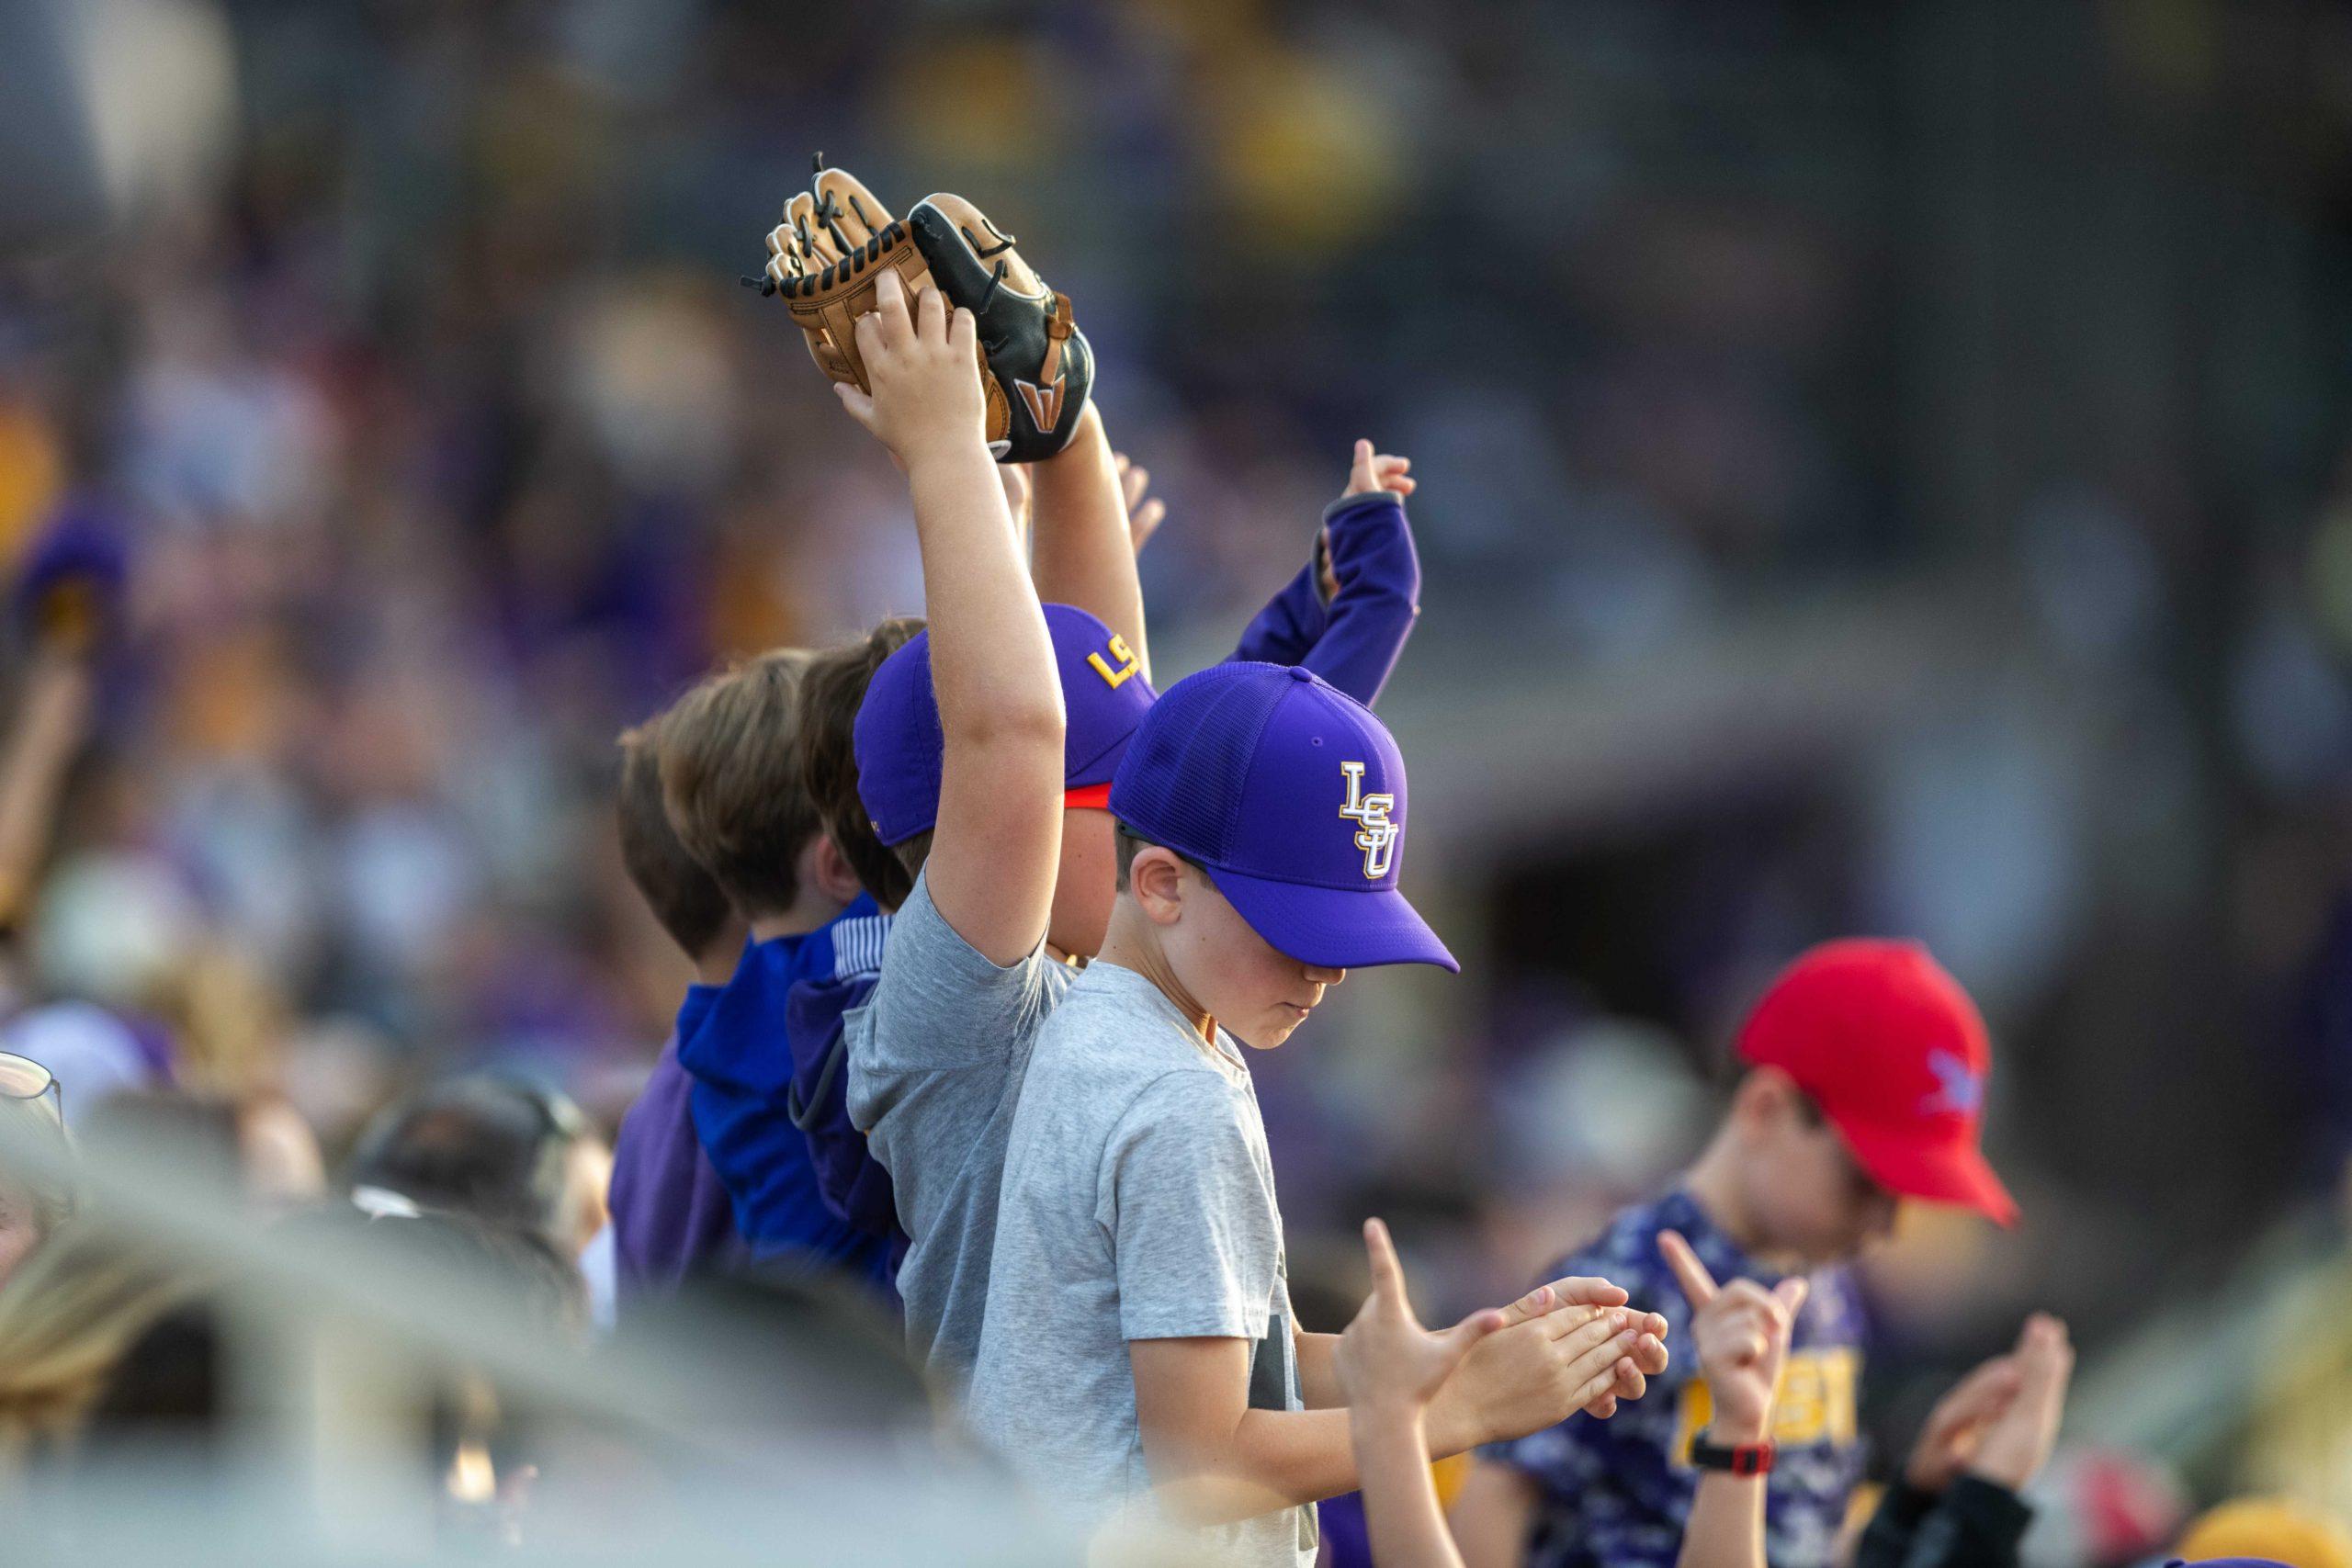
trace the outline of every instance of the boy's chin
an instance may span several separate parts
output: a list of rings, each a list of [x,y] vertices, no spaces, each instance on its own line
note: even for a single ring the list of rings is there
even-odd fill
[[[1237,1033],[1234,1037],[1244,1045],[1253,1050],[1269,1051],[1279,1048],[1305,1020],[1286,1017],[1272,1020],[1253,1029],[1247,1035]]]

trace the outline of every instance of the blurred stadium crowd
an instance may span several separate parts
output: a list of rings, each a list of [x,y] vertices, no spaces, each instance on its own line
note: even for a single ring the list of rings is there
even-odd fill
[[[2251,1489],[2352,1508],[2352,1269],[2343,1248],[2352,1151],[2352,389],[2351,21],[2322,6],[1890,6],[1624,3],[1317,6],[1219,0],[1022,6],[108,0],[90,13],[129,44],[110,123],[149,159],[106,242],[34,246],[0,275],[0,543],[24,570],[63,519],[125,546],[122,626],[83,689],[24,660],[11,766],[64,765],[52,841],[9,852],[16,976],[0,1047],[52,1066],[92,1150],[189,1135],[275,1212],[371,1180],[352,1156],[370,1118],[465,1073],[517,1081],[565,1132],[572,1210],[434,1241],[524,1281],[553,1337],[585,1313],[570,1263],[601,1219],[600,1149],[666,1034],[688,971],[623,874],[612,823],[616,737],[727,657],[835,639],[922,603],[903,485],[808,370],[780,309],[733,284],[820,146],[892,190],[970,189],[1077,302],[1106,369],[1096,394],[1170,512],[1142,570],[1170,677],[1212,658],[1295,565],[1349,435],[1413,457],[1428,621],[1386,711],[1417,762],[1418,896],[1457,915],[1469,974],[1337,996],[1313,1081],[1288,1053],[1260,1065],[1303,1323],[1337,1330],[1363,1294],[1353,1224],[1387,1213],[1439,1316],[1521,1290],[1538,1265],[1679,1167],[1707,1125],[1727,1021],[1789,953],[1844,929],[1917,931],[1983,1000],[2003,1046],[1991,1134],[2037,1223],[2018,1238],[1924,1225],[1875,1266],[1871,1422],[1891,1454],[1937,1390],[2043,1302],[2077,1323],[2083,1444],[2057,1471],[2041,1562],[2121,1562],[2163,1550],[2198,1506]],[[2233,1325],[2282,1357],[2218,1347]],[[435,1432],[468,1428],[461,1386]]]

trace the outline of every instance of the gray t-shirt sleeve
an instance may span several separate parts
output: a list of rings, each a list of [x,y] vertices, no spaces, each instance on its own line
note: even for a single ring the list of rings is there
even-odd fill
[[[1104,1149],[1095,1216],[1114,1242],[1122,1335],[1127,1340],[1202,1337],[1259,1339],[1266,1334],[1280,1267],[1279,1221],[1245,1121],[1252,1108],[1243,1095],[1214,1073],[1181,1071],[1166,1074],[1144,1088],[1115,1125]]]
[[[854,1054],[865,1055],[865,1069],[880,1073],[918,1073],[969,1066],[1008,1058],[1027,1039],[1057,995],[1048,975],[1057,965],[1041,942],[1030,954],[1011,966],[997,966],[962,938],[932,902],[926,877],[921,874],[891,926],[872,1010],[871,1038],[852,1043]]]

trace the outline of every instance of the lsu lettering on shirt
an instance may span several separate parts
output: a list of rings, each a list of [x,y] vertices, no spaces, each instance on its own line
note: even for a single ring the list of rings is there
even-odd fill
[[[1596,1274],[1627,1290],[1634,1306],[1660,1313],[1669,1320],[1670,1368],[1607,1422],[1584,1416],[1486,1450],[1483,1457],[1522,1472],[1541,1492],[1527,1562],[1535,1568],[1674,1568],[1699,1474],[1687,1463],[1690,1439],[1707,1425],[1712,1401],[1690,1350],[1689,1305],[1657,1251],[1657,1233],[1678,1229],[1717,1280],[1748,1277],[1769,1288],[1782,1278],[1748,1258],[1685,1192],[1623,1211],[1598,1240],[1561,1259],[1543,1278]],[[1865,1328],[1856,1289],[1848,1271],[1835,1268],[1812,1274],[1810,1293],[1795,1325],[1775,1414],[1776,1463],[1767,1483],[1767,1560],[1777,1568],[1832,1568],[1850,1494],[1860,1479],[1864,1455],[1856,1416]]]

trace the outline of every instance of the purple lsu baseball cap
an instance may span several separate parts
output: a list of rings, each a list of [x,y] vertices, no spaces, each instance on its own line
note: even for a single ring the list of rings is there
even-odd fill
[[[1300,963],[1342,969],[1419,962],[1458,972],[1458,963],[1397,888],[1407,808],[1406,774],[1398,750],[1385,726],[1370,710],[1303,668],[1234,661],[1194,673],[1171,686],[1142,722],[1114,777],[1109,808],[1132,833],[1197,863],[1260,937]]]
[[[935,826],[944,747],[925,630],[888,656],[876,671],[856,715],[853,737],[860,798],[882,844],[895,846]],[[1071,605],[1042,605],[1053,648],[1066,709],[1065,790],[1106,785],[1157,694],[1124,640],[1094,616]]]

